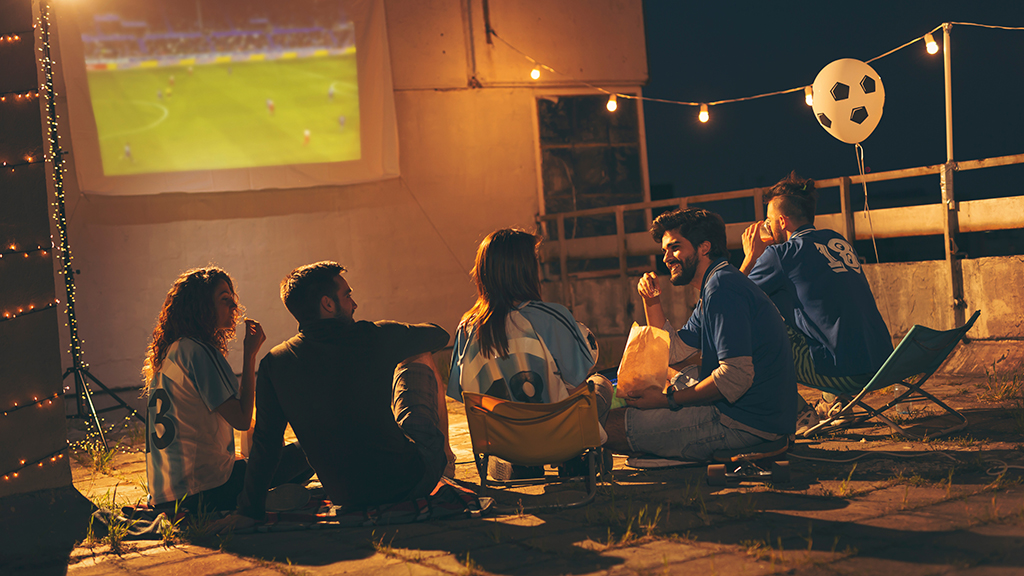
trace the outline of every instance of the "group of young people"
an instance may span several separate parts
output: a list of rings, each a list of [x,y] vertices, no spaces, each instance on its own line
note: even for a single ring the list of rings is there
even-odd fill
[[[444,394],[459,400],[467,389],[519,402],[559,402],[589,380],[595,386],[599,417],[612,452],[705,461],[717,449],[746,447],[794,434],[800,410],[827,413],[843,400],[831,397],[810,408],[800,402],[796,382],[817,385],[836,378],[864,382],[893,349],[853,246],[835,232],[814,229],[815,183],[791,175],[770,189],[766,222],[753,224],[743,235],[745,260],[739,269],[729,264],[723,218],[700,208],[660,214],[651,227],[674,286],[690,285],[700,291],[700,301],[682,328],[676,331],[662,309],[657,275],[647,274],[637,284],[649,324],[666,328],[673,338],[671,363],[689,359],[698,377],[675,372],[667,386],[624,399],[626,407],[611,409],[614,391],[608,379],[594,373],[597,345],[565,306],[542,301],[537,252],[540,238],[523,230],[505,229],[493,232],[480,243],[472,273],[478,296],[456,331],[449,379],[443,382],[431,354],[449,344],[449,333],[435,324],[355,321],[356,304],[340,263],[325,261],[296,268],[281,281],[281,300],[298,322],[298,333],[256,361],[265,337],[259,323],[243,316],[230,276],[216,267],[182,273],[166,297],[143,369],[148,391],[147,468],[151,503],[158,508],[180,506],[232,511],[221,527],[240,527],[263,519],[268,488],[286,482],[306,482],[315,472],[330,500],[342,506],[366,507],[425,496],[454,471]],[[244,320],[243,367],[240,381],[224,358],[239,321]],[[254,429],[248,461],[236,459],[233,431]],[[299,443],[283,446],[284,430],[290,423]]]

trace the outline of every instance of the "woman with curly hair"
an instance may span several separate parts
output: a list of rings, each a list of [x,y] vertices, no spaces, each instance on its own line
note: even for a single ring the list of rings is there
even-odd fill
[[[244,318],[230,276],[220,268],[208,267],[186,271],[175,282],[165,298],[142,371],[148,397],[147,440],[147,475],[151,504],[158,508],[175,506],[176,502],[195,513],[201,505],[218,510],[233,510],[244,480],[245,461],[236,461],[233,429],[247,431],[252,426],[254,405],[256,356],[266,337],[258,321],[245,318],[244,354],[241,386],[225,357],[229,342],[235,338],[236,324]]]

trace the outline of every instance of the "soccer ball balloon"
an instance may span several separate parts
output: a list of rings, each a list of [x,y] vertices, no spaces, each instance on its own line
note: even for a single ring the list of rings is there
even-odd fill
[[[597,364],[599,355],[599,348],[598,343],[595,337],[588,327],[581,322],[577,322],[579,328],[587,343],[593,359],[594,363],[592,366]]]
[[[883,84],[878,74],[866,63],[853,59],[840,59],[829,64],[819,72],[813,84],[813,112],[823,128],[840,141],[851,144],[860,143],[870,135],[878,124],[882,115],[885,97]]]

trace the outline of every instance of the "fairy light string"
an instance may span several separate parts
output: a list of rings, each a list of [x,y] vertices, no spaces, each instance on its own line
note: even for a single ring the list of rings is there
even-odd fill
[[[18,478],[21,472],[27,469],[34,468],[41,468],[50,463],[56,463],[64,459],[64,453],[69,447],[65,446],[38,459],[30,462],[25,459],[19,460],[19,467],[5,472],[0,478],[4,481],[8,481]]]
[[[625,93],[614,92],[607,89],[573,77],[569,74],[561,72],[521,50],[498,34],[492,27],[489,34],[520,55],[533,65],[531,76],[534,80],[539,80],[539,70],[545,70],[605,94],[618,98],[677,105],[697,107],[702,109],[702,114],[706,114],[706,107],[747,101],[804,91],[810,86],[808,85],[742,97],[700,102],[657,98]],[[927,32],[875,57],[864,62],[869,63],[874,62],[906,48],[918,42],[925,42],[929,35],[943,28],[945,23],[933,28]],[[1004,30],[1024,30],[1024,27],[1018,27],[984,24],[968,22],[949,22],[948,25],[967,26]]]

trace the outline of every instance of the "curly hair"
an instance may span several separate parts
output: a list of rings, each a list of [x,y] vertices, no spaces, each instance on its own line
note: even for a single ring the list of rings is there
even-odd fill
[[[714,259],[729,255],[724,221],[720,215],[703,209],[693,208],[686,208],[664,213],[658,216],[651,225],[650,230],[653,239],[660,244],[665,233],[669,231],[677,232],[690,242],[696,251],[703,242],[707,241],[712,245],[707,257]]]
[[[189,270],[180,275],[167,294],[153,333],[142,372],[147,393],[153,377],[159,370],[170,346],[182,337],[189,337],[212,346],[226,356],[228,345],[235,337],[235,324],[244,316],[244,310],[238,303],[231,277],[222,269],[215,266]],[[233,318],[230,328],[218,328],[217,323],[214,298],[217,285],[221,280],[225,281],[231,291],[236,305],[232,311]]]

